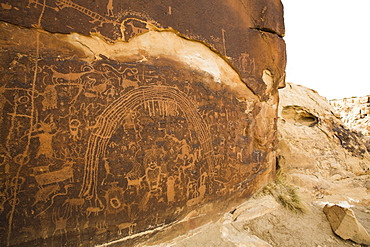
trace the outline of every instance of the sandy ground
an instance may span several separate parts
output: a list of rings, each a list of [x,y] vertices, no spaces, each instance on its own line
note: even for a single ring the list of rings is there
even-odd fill
[[[370,180],[370,175],[358,176],[339,181],[324,190],[316,191],[310,191],[304,188],[297,187],[297,192],[305,206],[306,210],[304,213],[297,213],[285,208],[271,195],[264,193],[254,197],[239,206],[232,212],[226,212],[218,221],[208,224],[189,232],[170,241],[155,245],[150,244],[150,240],[141,246],[154,246],[195,247],[206,246],[228,247],[231,246],[244,247],[293,246],[323,247],[358,246],[362,246],[349,240],[344,240],[334,234],[326,217],[322,210],[325,204],[330,203],[343,205],[351,208],[354,212],[359,222],[370,232],[370,187],[366,187]]]

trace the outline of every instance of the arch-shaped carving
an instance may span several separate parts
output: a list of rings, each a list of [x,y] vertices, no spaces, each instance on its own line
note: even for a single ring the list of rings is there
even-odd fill
[[[210,131],[206,123],[186,94],[175,87],[159,85],[143,86],[132,90],[123,95],[108,106],[97,119],[96,126],[89,138],[87,150],[85,156],[85,162],[83,182],[80,192],[80,197],[86,197],[88,200],[97,195],[98,189],[98,167],[100,159],[104,157],[109,140],[121,122],[126,116],[131,111],[146,103],[156,101],[166,101],[177,105],[178,109],[182,111],[186,118],[193,126],[207,162],[209,174],[213,174],[214,162],[213,148],[212,145]]]

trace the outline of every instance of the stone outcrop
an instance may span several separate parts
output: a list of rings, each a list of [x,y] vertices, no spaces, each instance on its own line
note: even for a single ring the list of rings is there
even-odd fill
[[[274,179],[277,140],[276,131],[278,88],[284,86],[285,50],[282,5],[280,1],[235,1],[175,1],[165,4],[161,1],[69,0],[23,0],[15,2],[0,1],[0,64],[0,130],[0,245],[50,246],[56,243],[67,246],[86,246],[117,241],[127,246],[133,245],[170,226],[182,223],[181,219],[190,219],[185,231],[206,223],[211,218],[249,197],[262,186]]]
[[[178,247],[183,246],[308,246],[337,246],[346,247],[361,246],[349,240],[345,240],[335,234],[322,208],[327,204],[332,205],[336,204],[350,207],[355,214],[358,222],[346,231],[358,229],[360,223],[369,233],[370,229],[369,215],[370,211],[370,175],[367,171],[364,164],[369,164],[364,151],[364,158],[354,157],[354,150],[362,150],[363,146],[354,139],[346,145],[342,145],[340,139],[349,131],[340,126],[344,124],[332,113],[333,109],[325,99],[312,90],[289,83],[287,88],[280,90],[281,103],[279,125],[279,142],[284,144],[283,136],[289,142],[293,142],[289,149],[279,149],[279,166],[284,172],[278,174],[276,184],[270,184],[266,186],[254,196],[231,210],[220,213],[220,218],[215,217],[213,222],[195,228],[198,218],[195,212],[190,213],[181,223],[171,226],[149,239],[142,242],[142,246],[151,246],[155,247],[168,246]],[[334,132],[329,132],[327,121],[332,122],[342,128],[341,134],[336,137]],[[178,232],[179,228],[186,229],[181,235],[174,238],[173,232]],[[341,159],[339,164],[334,163],[333,158],[337,153]],[[318,155],[311,155],[309,151],[321,149]],[[318,127],[328,131],[323,133]],[[347,162],[354,167],[346,167]],[[322,138],[317,141],[315,137]],[[307,168],[307,164],[313,164]]]
[[[346,178],[367,173],[370,167],[370,162],[369,155],[362,141],[352,132],[346,128],[336,114],[334,109],[325,98],[320,96],[313,90],[290,83],[286,87],[280,91],[279,116],[278,126],[279,140],[279,156],[278,163],[281,168],[287,175],[291,182],[314,193],[317,197],[322,197],[325,193],[330,194],[330,190],[336,187],[336,182]],[[362,187],[364,191],[358,193],[366,193],[366,187],[359,186],[359,191]]]
[[[351,209],[342,207],[338,205],[331,205],[326,204],[323,210],[327,218],[330,223],[332,229],[337,235],[346,240],[349,239],[359,244],[370,245],[370,235],[366,230],[357,220],[354,213]]]
[[[370,151],[370,96],[365,96],[363,97],[357,97],[347,98],[335,100],[330,100],[330,103],[334,108],[337,112],[338,115],[340,115],[341,119],[344,123],[349,129],[358,133],[365,143],[367,147],[368,151]]]

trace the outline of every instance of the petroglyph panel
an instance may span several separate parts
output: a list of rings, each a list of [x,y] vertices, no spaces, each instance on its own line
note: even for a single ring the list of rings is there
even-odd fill
[[[110,63],[104,59],[88,65],[78,60],[58,61],[48,58],[39,59],[36,67],[27,57],[19,59],[12,69],[17,72],[10,81],[3,81],[2,96],[4,101],[2,127],[3,142],[1,148],[4,165],[9,166],[0,176],[4,185],[2,207],[5,226],[1,235],[6,237],[11,227],[13,233],[20,232],[24,241],[27,237],[62,238],[71,229],[82,231],[90,228],[102,234],[110,234],[110,238],[120,235],[125,236],[167,223],[175,219],[184,207],[194,207],[200,203],[230,195],[236,191],[246,189],[245,178],[267,170],[259,161],[250,156],[254,146],[247,134],[253,120],[250,107],[245,104],[240,104],[234,94],[220,84],[217,90],[208,87],[205,81],[213,79],[186,69],[154,66],[144,64]],[[16,226],[38,226],[43,229],[42,236],[38,236],[37,228],[32,228],[35,234],[29,235]]]
[[[274,88],[284,85],[285,71],[285,44],[282,38],[284,36],[283,9],[280,0],[242,0],[215,0],[210,5],[208,1],[185,1],[173,0],[166,3],[159,1],[134,1],[100,0],[91,1],[77,0],[19,0],[11,3],[5,0],[0,0],[0,20],[26,27],[40,27],[47,31],[55,33],[71,33],[75,32],[86,35],[95,34],[102,37],[109,43],[113,43],[119,40],[127,41],[146,32],[156,30],[174,30],[188,39],[201,41],[223,57],[238,70],[243,80],[253,92],[267,100],[271,95],[266,88],[262,79],[263,71],[268,68],[274,76]],[[272,94],[277,94],[274,90]]]
[[[74,0],[28,0],[10,4],[3,1],[0,28],[1,45],[0,62],[0,245],[57,246],[90,246],[122,238],[126,245],[136,244],[145,233],[150,234],[181,219],[206,205],[213,209],[202,214],[209,218],[216,213],[231,207],[235,201],[249,197],[262,185],[273,178],[276,143],[276,117],[277,89],[284,76],[283,42],[278,34],[266,33],[249,27],[250,19],[239,16],[233,0],[227,3],[218,0],[208,11],[203,2],[188,5],[175,1],[168,6],[151,1],[147,3],[131,3],[127,6],[121,1],[111,0],[90,2]],[[201,27],[197,20],[194,25],[178,22],[181,8],[188,18],[203,15],[197,9],[220,14],[215,22]],[[240,21],[235,30],[224,24],[221,11],[224,4],[233,17]],[[214,23],[220,25],[215,34]]]

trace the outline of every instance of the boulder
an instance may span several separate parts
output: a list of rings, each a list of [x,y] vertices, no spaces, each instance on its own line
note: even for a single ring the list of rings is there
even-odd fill
[[[347,240],[349,239],[359,244],[370,245],[370,235],[366,230],[357,220],[354,213],[351,209],[342,207],[338,205],[332,205],[326,204],[323,210],[329,222],[334,233],[341,237],[343,239]]]
[[[21,0],[12,2],[0,0],[0,74],[0,245],[52,246],[55,242],[65,246],[90,246],[116,241],[126,246],[134,245],[189,216],[185,229],[179,226],[173,235],[200,226],[249,197],[264,185],[274,180],[277,143],[276,129],[278,90],[285,82],[285,51],[283,14],[281,0],[245,1],[230,0],[200,1],[174,1],[58,0]]]

